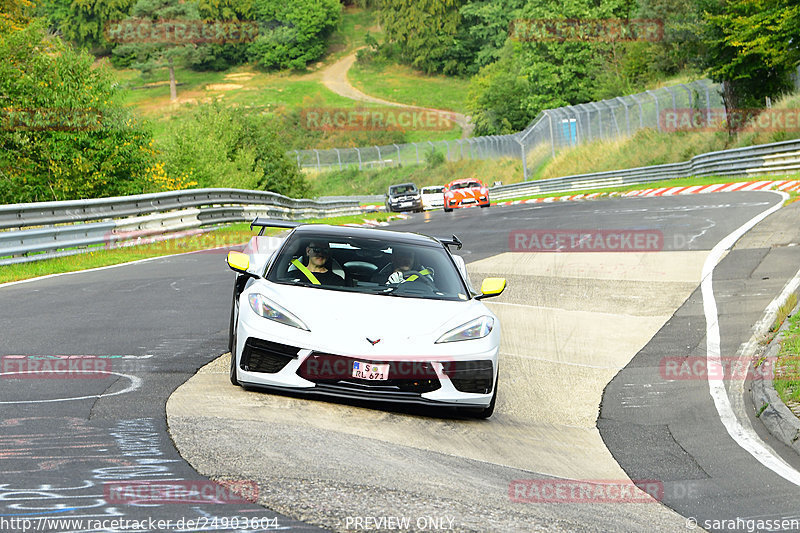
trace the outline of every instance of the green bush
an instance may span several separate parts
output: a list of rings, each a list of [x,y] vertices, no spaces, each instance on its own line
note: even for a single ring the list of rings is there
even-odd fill
[[[249,46],[248,53],[250,60],[256,62],[265,69],[304,69],[308,63],[321,57],[326,49],[325,39],[337,26],[341,19],[341,5],[338,0],[253,0],[253,10],[257,20],[262,21],[260,34]]]
[[[272,118],[239,108],[224,107],[218,103],[198,105],[189,116],[174,120],[170,123],[165,137],[159,146],[165,160],[167,175],[177,175],[196,182],[199,187],[225,187],[256,190],[266,190],[293,197],[303,197],[308,195],[310,187],[292,159],[286,157],[286,147],[279,135],[281,123]]]
[[[430,169],[436,168],[444,163],[446,159],[445,155],[441,152],[432,147],[426,151],[425,156],[426,166]]]
[[[0,203],[10,203],[76,199],[138,193],[160,189],[167,184],[158,167],[150,130],[119,102],[119,91],[116,81],[106,68],[93,68],[94,57],[85,52],[77,52],[56,37],[48,37],[41,21],[16,31],[0,34],[0,179]]]

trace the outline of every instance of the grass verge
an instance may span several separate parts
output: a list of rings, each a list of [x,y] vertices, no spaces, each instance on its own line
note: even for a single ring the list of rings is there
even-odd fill
[[[789,320],[789,326],[784,331],[780,349],[775,367],[775,377],[773,382],[776,391],[784,403],[800,402],[800,313],[795,313]],[[795,305],[797,299],[795,294]]]
[[[352,85],[367,94],[382,99],[420,107],[447,110],[462,113],[466,112],[465,104],[469,85],[468,81],[440,75],[426,75],[419,73],[404,65],[393,64],[379,65],[363,65],[356,62],[348,72],[348,78]]]
[[[419,187],[431,185],[442,185],[459,178],[478,178],[491,186],[496,180],[507,184],[519,181],[522,174],[522,163],[515,159],[497,159],[495,160],[471,160],[447,161],[432,167],[423,164],[374,170],[360,171],[356,168],[307,174],[315,196],[364,195],[385,194],[389,186],[396,183],[413,182]],[[424,155],[421,148],[420,155]]]
[[[724,131],[693,130],[669,132],[661,132],[648,128],[639,131],[632,136],[611,141],[597,141],[559,152],[555,157],[537,169],[533,179],[538,179],[672,163],[684,162],[700,154],[722,150],[783,141],[800,137],[800,131],[770,127],[760,127],[757,118],[733,137]],[[800,93],[793,93],[782,98],[769,110],[763,110],[767,115],[796,110],[800,104]]]
[[[220,253],[220,261],[229,248],[247,243],[256,231],[250,230],[249,223],[241,223],[223,227],[203,234],[135,246],[109,248],[97,247],[91,251],[73,255],[5,266],[0,269],[0,284],[55,274],[85,270],[163,256],[206,250],[210,253]],[[392,216],[384,213],[369,214],[306,220],[312,222],[339,225],[351,223],[361,223],[366,219],[380,221],[388,221]],[[281,230],[268,228],[265,234],[278,234]]]

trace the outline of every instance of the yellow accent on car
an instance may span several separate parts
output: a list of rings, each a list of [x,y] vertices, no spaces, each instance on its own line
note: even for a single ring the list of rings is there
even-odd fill
[[[485,278],[481,285],[481,291],[483,295],[490,296],[495,296],[501,294],[505,290],[507,282],[505,278]]]
[[[321,285],[321,284],[311,271],[297,259],[293,259],[291,263],[306,276],[311,283],[315,285]]]
[[[228,265],[231,269],[235,271],[244,272],[248,270],[249,266],[249,256],[243,253],[235,251],[230,251],[227,256],[226,260]]]

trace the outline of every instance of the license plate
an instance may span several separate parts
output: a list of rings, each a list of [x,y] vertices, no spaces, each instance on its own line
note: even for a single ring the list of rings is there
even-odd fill
[[[407,207],[411,205],[411,202],[401,202],[400,205],[400,207]]]
[[[390,364],[375,364],[357,361],[353,361],[352,377],[365,380],[388,380],[389,370]]]
[[[462,203],[466,204],[470,203],[474,203],[477,201],[473,198],[464,198],[466,199],[462,200]]]

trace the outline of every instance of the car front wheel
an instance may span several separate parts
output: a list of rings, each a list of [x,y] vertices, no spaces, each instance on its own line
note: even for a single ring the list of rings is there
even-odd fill
[[[236,362],[237,338],[237,325],[235,321],[231,336],[231,341],[232,347],[230,351],[230,382],[237,387],[241,385],[238,379],[238,368]],[[238,308],[234,302],[234,320],[238,322]]]

